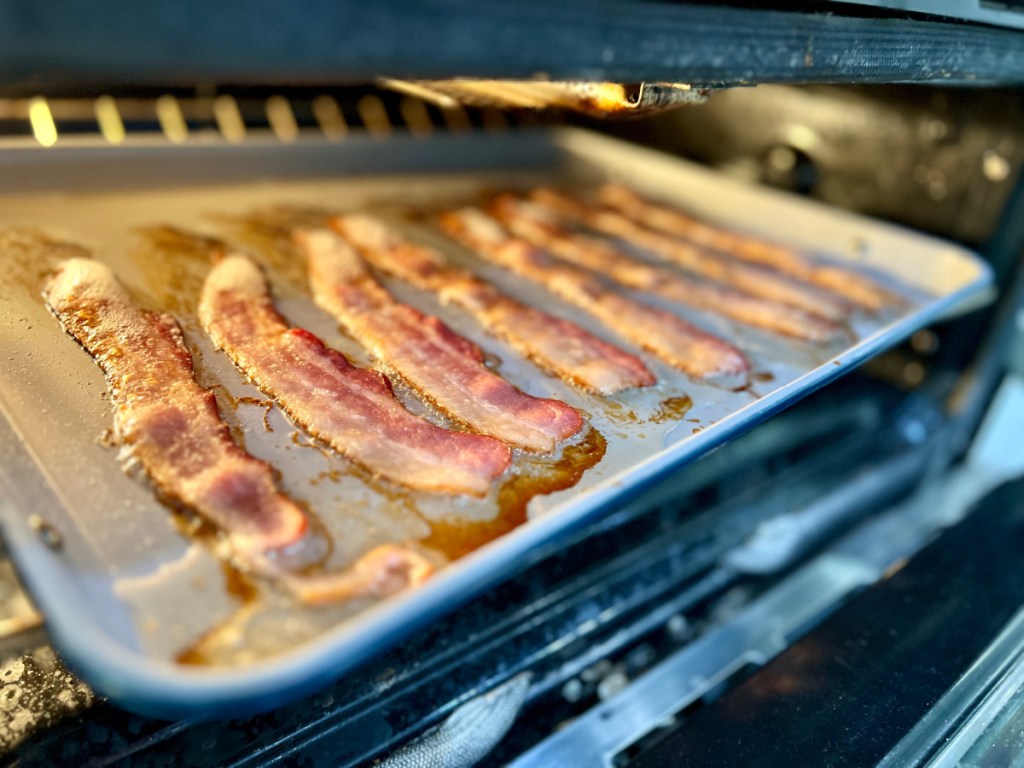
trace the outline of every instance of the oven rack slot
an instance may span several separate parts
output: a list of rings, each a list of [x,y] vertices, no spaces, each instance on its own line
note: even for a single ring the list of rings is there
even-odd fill
[[[463,133],[477,130],[497,132],[558,120],[561,112],[541,113],[531,110],[504,110],[491,106],[438,105],[414,96],[368,88],[343,90],[321,90],[293,93],[286,89],[196,92],[112,93],[49,97],[45,95],[0,99],[0,144],[35,144],[46,148],[87,138],[110,148],[140,139],[159,138],[169,144],[223,142],[234,144],[270,139],[286,144],[313,137],[339,143],[352,135],[367,134],[382,141],[398,132],[425,139],[438,132]]]

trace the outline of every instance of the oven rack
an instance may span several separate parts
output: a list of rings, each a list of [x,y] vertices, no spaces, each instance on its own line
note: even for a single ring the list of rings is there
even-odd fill
[[[438,132],[462,133],[480,130],[494,133],[561,120],[562,110],[500,109],[489,106],[475,107],[452,103],[441,106],[418,97],[372,87],[275,89],[264,88],[133,89],[122,92],[101,91],[64,96],[35,95],[0,99],[0,145],[49,147],[92,139],[96,145],[114,147],[142,139],[158,139],[172,145],[219,142],[231,144],[271,140],[286,144],[315,137],[338,143],[353,135],[368,135],[381,141],[401,131],[423,140]]]

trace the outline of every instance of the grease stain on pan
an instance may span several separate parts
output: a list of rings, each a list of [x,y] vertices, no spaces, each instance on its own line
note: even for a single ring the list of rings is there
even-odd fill
[[[203,283],[214,256],[228,247],[223,241],[167,225],[143,227],[138,232],[141,241],[130,254],[130,258],[142,275],[147,290],[163,310],[174,313],[180,322],[189,327],[196,327],[194,319]]]
[[[603,457],[607,448],[607,441],[596,429],[590,428],[581,440],[564,447],[559,458],[553,461],[525,455],[519,463],[516,472],[503,483],[497,493],[498,514],[487,521],[431,520],[431,534],[420,542],[423,546],[443,552],[451,560],[456,560],[501,536],[528,521],[527,508],[530,500],[539,495],[544,495],[573,487],[586,471],[598,463]]]
[[[658,409],[647,421],[658,424],[668,421],[677,421],[687,414],[693,406],[693,401],[691,397],[687,395],[668,397],[662,401]]]

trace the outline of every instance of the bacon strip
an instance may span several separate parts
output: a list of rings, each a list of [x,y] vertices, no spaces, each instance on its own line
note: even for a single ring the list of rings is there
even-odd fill
[[[395,300],[371,274],[360,257],[341,237],[329,230],[296,230],[293,238],[307,256],[311,287],[316,304],[336,318],[347,332],[370,350],[376,359],[394,371],[446,413],[478,432],[531,451],[551,452],[558,442],[578,433],[584,423],[579,411],[560,401],[533,397],[519,390],[487,368],[483,351],[476,344],[455,333],[436,318]]]
[[[221,420],[213,394],[194,382],[191,357],[176,321],[170,315],[144,311],[135,306],[109,268],[91,259],[79,258],[66,261],[44,287],[44,299],[66,332],[78,341],[102,368],[110,388],[116,431],[160,491],[196,511],[229,533],[234,549],[243,552],[260,552],[287,547],[301,539],[307,530],[307,517],[296,505],[276,490],[269,466],[237,447],[226,424]]]
[[[280,580],[305,603],[324,603],[360,597],[383,596],[418,584],[429,576],[434,567],[420,554],[400,545],[379,546],[342,571],[315,576],[288,573],[275,558],[292,554],[309,535],[308,517],[294,502],[275,488],[271,467],[238,447],[220,416],[213,394],[195,382],[191,359],[177,322],[169,315],[141,310],[133,303],[108,267],[85,257],[66,260],[42,290],[47,304],[66,332],[78,341],[103,369],[110,391],[117,433],[161,493],[200,514],[226,532],[229,548],[244,567]]]
[[[285,584],[304,604],[319,605],[366,597],[384,597],[422,584],[434,573],[434,566],[423,556],[404,546],[393,544],[385,544],[372,549],[347,568],[340,571],[320,574],[300,574],[286,573],[279,576]]]
[[[670,235],[681,237],[694,244],[724,253],[749,262],[766,266],[834,292],[864,308],[874,311],[894,301],[894,297],[870,279],[850,270],[835,266],[816,264],[793,249],[755,237],[734,232],[695,218],[675,208],[653,202],[623,185],[608,184],[601,187],[598,194],[601,202],[651,228]]]
[[[849,306],[836,296],[797,281],[772,270],[750,265],[717,253],[705,250],[649,229],[614,211],[587,204],[548,189],[538,189],[531,193],[531,199],[567,218],[578,221],[606,235],[617,238],[639,247],[659,259],[674,263],[688,271],[708,279],[727,284],[761,298],[792,306],[834,322],[844,319],[849,313]]]
[[[559,224],[549,210],[508,194],[495,198],[488,210],[515,235],[572,263],[607,277],[624,286],[644,291],[704,311],[708,311],[754,326],[807,341],[822,342],[838,336],[841,329],[835,324],[792,307],[767,301],[718,284],[698,281],[634,257],[602,239],[570,232]]]
[[[694,327],[672,314],[632,300],[613,291],[599,278],[583,270],[565,263],[519,239],[511,236],[492,218],[475,209],[463,209],[440,216],[440,224],[446,232],[484,258],[547,289],[564,300],[579,307],[622,336],[646,349],[674,367],[694,377],[747,374],[749,365],[742,353],[731,345]]]
[[[510,450],[500,442],[485,436],[448,431],[414,416],[396,400],[387,381],[380,373],[352,366],[341,353],[329,348],[308,331],[289,327],[273,306],[265,276],[252,260],[239,253],[224,256],[212,269],[204,285],[199,308],[199,319],[209,336],[262,391],[273,398],[305,430],[363,467],[392,481],[421,490],[483,495],[510,463]]]
[[[574,323],[523,304],[501,293],[497,288],[468,271],[446,263],[443,256],[434,249],[409,242],[379,220],[366,215],[357,214],[337,217],[331,223],[373,266],[419,289],[435,294],[442,303],[455,305],[473,316],[488,333],[504,340],[544,370],[588,392],[610,395],[627,389],[654,385],[655,378],[640,359],[598,338]]]

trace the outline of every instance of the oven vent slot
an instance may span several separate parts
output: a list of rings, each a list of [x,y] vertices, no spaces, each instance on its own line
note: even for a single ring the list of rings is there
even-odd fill
[[[274,139],[284,144],[312,136],[334,142],[343,141],[351,133],[367,133],[381,140],[396,132],[407,132],[421,139],[438,132],[482,130],[497,132],[550,119],[527,111],[503,111],[491,106],[435,105],[415,96],[363,88],[331,92],[220,92],[200,95],[193,92],[115,95],[110,93],[68,97],[34,97],[0,99],[0,142],[34,143],[48,148],[69,139],[92,139],[103,145],[115,146],[142,138],[149,140],[159,137],[171,144],[210,140],[238,144],[248,141]]]

